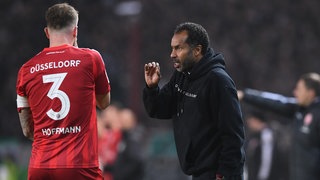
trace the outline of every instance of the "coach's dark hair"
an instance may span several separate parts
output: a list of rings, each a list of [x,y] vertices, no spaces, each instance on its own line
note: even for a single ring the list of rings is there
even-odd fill
[[[201,54],[203,55],[208,51],[210,42],[208,33],[207,32],[201,25],[194,23],[190,22],[186,22],[178,25],[174,31],[174,34],[182,32],[182,31],[186,31],[188,33],[188,37],[186,41],[187,44],[194,47],[198,45],[201,45],[202,47]]]
[[[67,3],[60,3],[52,6],[46,11],[45,17],[47,22],[47,26],[50,28],[58,30],[60,30],[64,28],[72,25],[76,25],[78,21],[78,11],[73,7]]]
[[[309,73],[302,75],[300,79],[304,81],[305,82],[305,86],[309,89],[313,89],[315,91],[316,95],[316,96],[320,96],[320,75],[317,73],[312,72],[310,73]]]

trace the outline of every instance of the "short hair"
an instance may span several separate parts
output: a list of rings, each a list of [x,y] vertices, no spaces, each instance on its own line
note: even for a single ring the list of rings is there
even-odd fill
[[[180,24],[179,24],[174,31],[174,34],[181,33],[179,32],[185,31],[189,34],[188,35],[186,42],[188,44],[191,46],[196,47],[194,46],[201,45],[202,47],[201,54],[203,55],[208,51],[210,42],[208,33],[207,32],[201,25],[195,23],[189,22],[185,22]]]
[[[78,11],[73,7],[67,3],[58,3],[60,4],[56,4],[48,8],[48,9],[46,12],[45,16],[47,24],[47,27],[57,30],[60,30],[70,26],[75,25],[76,26],[78,22]]]
[[[303,80],[307,89],[313,89],[315,92],[316,96],[320,96],[320,75],[317,73],[316,73],[313,72],[309,73],[302,75],[300,79]]]

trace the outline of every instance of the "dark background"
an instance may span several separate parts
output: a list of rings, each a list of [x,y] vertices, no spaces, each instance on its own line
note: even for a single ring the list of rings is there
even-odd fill
[[[148,0],[134,1],[141,4],[141,11],[134,15],[121,15],[116,11],[121,3],[129,1],[107,0],[75,0],[67,1],[80,12],[79,29],[79,46],[94,48],[101,52],[106,62],[106,66],[112,86],[112,101],[121,103],[130,108],[134,109],[144,124],[151,124],[146,118],[141,99],[141,90],[144,85],[143,64],[150,61],[156,61],[160,62],[164,83],[174,69],[169,57],[171,51],[170,44],[173,30],[177,24],[186,21],[192,21],[203,25],[207,30],[211,38],[214,50],[223,53],[226,59],[228,71],[240,89],[248,87],[277,92],[290,96],[297,79],[301,74],[312,71],[319,72],[320,63],[319,59],[320,51],[320,0],[270,0],[266,1],[258,0],[204,0],[200,1],[192,0],[181,1],[173,0]],[[47,8],[55,3],[63,1],[23,0],[1,0],[0,5],[0,110],[0,137],[22,137],[20,126],[16,110],[16,98],[15,87],[17,71],[21,65],[49,44],[42,30],[45,26],[44,14]]]
[[[171,49],[170,44],[173,30],[177,24],[187,21],[199,23],[207,29],[212,41],[212,45],[216,52],[222,52],[226,58],[227,70],[234,80],[239,90],[247,87],[276,92],[291,96],[296,80],[301,74],[312,71],[319,72],[320,63],[319,59],[320,51],[320,1],[316,0],[189,0],[182,1],[174,0],[148,0],[134,1],[141,9],[132,7],[124,12],[128,13],[132,10],[137,10],[134,15],[123,14],[118,8],[129,1],[117,0],[76,0],[70,1],[18,0],[1,0],[0,7],[0,139],[14,139],[20,141],[27,141],[22,134],[16,109],[16,95],[15,86],[17,72],[21,65],[44,48],[48,46],[48,42],[43,31],[45,24],[44,14],[48,7],[58,2],[67,2],[75,7],[80,13],[78,41],[80,47],[89,47],[98,50],[102,55],[105,61],[112,88],[112,102],[121,104],[132,109],[137,113],[140,122],[148,128],[159,127],[169,127],[171,123],[148,119],[144,111],[141,98],[144,81],[143,67],[146,62],[155,61],[160,62],[162,73],[162,83],[166,82],[174,69],[169,57]]]

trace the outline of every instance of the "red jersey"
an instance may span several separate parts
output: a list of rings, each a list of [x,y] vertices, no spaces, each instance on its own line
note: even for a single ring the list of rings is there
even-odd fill
[[[18,103],[18,108],[30,106],[34,122],[34,138],[29,167],[34,168],[86,168],[98,166],[98,139],[97,134],[96,103],[95,94],[107,94],[110,90],[110,86],[103,61],[101,56],[97,51],[85,48],[78,48],[68,45],[64,45],[56,47],[46,48],[41,52],[24,64],[19,71],[17,82],[17,95],[23,97],[27,97],[28,105]]]

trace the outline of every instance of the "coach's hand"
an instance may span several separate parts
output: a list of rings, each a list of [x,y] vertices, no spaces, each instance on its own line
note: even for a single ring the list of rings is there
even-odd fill
[[[145,80],[148,87],[151,88],[157,87],[161,77],[160,70],[160,68],[159,63],[155,62],[151,62],[146,64],[145,65],[144,69],[145,73]]]

